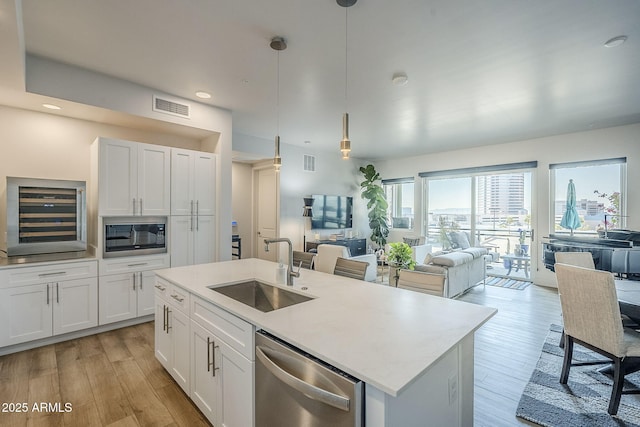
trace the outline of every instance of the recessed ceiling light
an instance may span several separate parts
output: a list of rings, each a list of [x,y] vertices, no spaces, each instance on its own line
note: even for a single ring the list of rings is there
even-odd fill
[[[621,35],[613,38],[605,42],[604,45],[606,47],[615,47],[619,46],[624,43],[627,39],[627,36],[623,35]]]
[[[304,142],[305,144],[309,144],[312,142],[309,140],[305,140]]]
[[[55,110],[60,110],[61,108],[62,107],[53,104],[49,104],[45,103],[46,104],[42,104],[42,106],[48,109]]]
[[[401,72],[397,73],[395,73],[392,78],[392,81],[394,85],[399,86],[403,86],[407,84],[408,82],[408,78],[406,74]]]
[[[199,98],[204,99],[209,99],[211,98],[211,94],[207,92],[203,91],[198,91],[194,94]]]

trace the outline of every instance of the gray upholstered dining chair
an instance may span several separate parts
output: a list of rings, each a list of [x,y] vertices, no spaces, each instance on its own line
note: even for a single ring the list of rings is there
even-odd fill
[[[369,265],[367,262],[337,257],[336,262],[333,274],[336,275],[362,280],[365,280],[366,272]]]
[[[594,263],[592,254],[589,252],[555,252],[555,261],[559,263],[582,267],[584,268],[595,269],[595,265]]]
[[[589,252],[555,252],[555,259],[556,263],[560,263],[570,265],[591,269],[595,269],[595,265],[594,263],[592,254]],[[565,335],[563,330],[559,345],[560,348],[564,348],[565,340]]]
[[[315,254],[307,252],[297,251],[293,251],[293,263],[294,267],[301,267],[307,269],[313,269],[314,262],[315,258]]]
[[[640,334],[630,329],[623,328],[613,275],[608,272],[557,263],[555,267],[564,323],[565,338],[564,359],[560,380],[560,384],[567,384],[572,363],[573,347],[575,342],[610,359],[613,363],[613,385],[607,413],[613,415],[617,414],[622,394],[640,394],[638,390],[623,391],[624,378],[629,362],[640,362]],[[587,364],[581,361],[580,365]]]

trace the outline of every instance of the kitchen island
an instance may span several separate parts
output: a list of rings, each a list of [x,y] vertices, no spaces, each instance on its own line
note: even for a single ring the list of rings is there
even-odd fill
[[[276,284],[276,263],[255,259],[231,261],[158,270],[156,289],[175,286],[176,301],[187,299],[193,317],[198,304],[209,303],[229,320],[238,319],[265,331],[365,382],[365,414],[367,427],[399,425],[428,425],[469,426],[473,424],[473,372],[474,332],[496,313],[495,309],[303,269],[292,287],[280,286],[314,299],[302,303],[264,313],[210,289],[209,287],[255,279]],[[160,320],[156,303],[156,332],[165,319]],[[194,350],[193,344],[183,351]],[[252,342],[245,346],[254,350]]]

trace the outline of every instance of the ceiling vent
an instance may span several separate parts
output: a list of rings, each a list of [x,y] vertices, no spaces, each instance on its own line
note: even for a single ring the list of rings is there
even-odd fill
[[[305,154],[303,158],[303,170],[309,172],[314,172],[316,171],[315,167],[315,163],[316,159],[315,156]]]
[[[165,113],[185,118],[190,118],[190,105],[183,103],[177,102],[174,100],[167,99],[167,97],[160,97],[153,95],[153,111]]]

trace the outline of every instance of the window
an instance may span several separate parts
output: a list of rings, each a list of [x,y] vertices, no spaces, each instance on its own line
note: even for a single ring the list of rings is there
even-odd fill
[[[470,168],[419,173],[423,180],[425,193],[423,198],[424,210],[423,218],[428,240],[435,250],[460,247],[461,242],[452,241],[452,235],[460,237],[460,232],[466,234],[469,244],[483,246],[504,254],[513,253],[516,249],[528,251],[531,237],[531,186],[533,170],[537,167],[537,161]]]
[[[390,228],[403,229],[414,229],[414,178],[401,178],[399,179],[382,180],[382,183],[388,205],[388,221]]]
[[[551,198],[550,202],[551,212],[551,231],[557,233],[594,234],[607,228],[619,228],[625,225],[626,158],[616,158],[591,161],[556,164],[550,165]],[[573,180],[576,196],[576,210],[581,223],[579,227],[573,230],[564,228],[560,224],[567,208],[567,192],[570,180]]]

